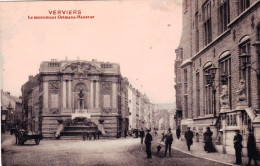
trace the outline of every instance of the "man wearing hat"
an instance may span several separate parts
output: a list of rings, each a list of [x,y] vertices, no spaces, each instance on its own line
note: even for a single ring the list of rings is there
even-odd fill
[[[152,158],[151,151],[151,143],[153,139],[151,134],[150,133],[150,129],[147,129],[146,131],[147,133],[145,139],[146,148],[147,158],[150,159]]]
[[[169,128],[166,135],[165,135],[163,139],[165,138],[165,152],[164,156],[166,157],[167,151],[169,147],[169,156],[171,156],[171,145],[173,141],[173,137],[171,132],[171,128]]]
[[[242,142],[243,138],[242,140],[242,135],[241,135],[239,130],[234,131],[236,132],[236,135],[234,137],[234,144],[236,159],[236,164],[242,165],[240,164],[242,164],[242,157],[241,153],[243,145],[242,147]]]
[[[187,127],[187,131],[185,133],[185,137],[188,149],[190,152],[190,147],[193,143],[193,140],[192,140],[194,136],[192,130],[191,132],[190,127]]]

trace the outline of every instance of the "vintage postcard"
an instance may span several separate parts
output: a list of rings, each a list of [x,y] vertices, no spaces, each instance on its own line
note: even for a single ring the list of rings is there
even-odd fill
[[[260,134],[260,23],[259,0],[112,0],[105,1],[95,0],[91,1],[0,1],[1,115],[1,165],[154,165],[250,165],[259,163]]]

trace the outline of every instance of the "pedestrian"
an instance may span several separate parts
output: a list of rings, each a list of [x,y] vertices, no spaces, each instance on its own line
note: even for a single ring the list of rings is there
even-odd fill
[[[171,156],[171,145],[173,141],[173,137],[171,131],[171,130],[169,127],[167,134],[165,136],[165,151],[164,156],[166,157],[167,151],[169,148],[169,156]]]
[[[176,134],[178,140],[180,137],[180,135],[181,131],[179,125],[177,129],[176,130]]]
[[[150,135],[150,130],[148,129],[146,130],[147,132],[145,139],[146,148],[147,158],[150,159],[152,158],[151,151],[151,143],[153,139],[151,133]]]
[[[242,147],[242,142],[243,138],[242,140],[242,135],[241,135],[239,130],[234,131],[236,132],[236,135],[234,137],[234,144],[236,159],[236,164],[241,165],[242,163],[242,157],[241,153],[243,145]]]
[[[161,141],[164,141],[165,135],[165,131],[162,132],[162,137]]]
[[[188,127],[186,132],[185,133],[185,137],[187,146],[189,151],[190,151],[190,147],[193,143],[193,137],[194,137],[193,133],[190,129],[190,127]]]
[[[158,134],[156,129],[154,129],[155,131],[155,136],[158,136]]]
[[[139,136],[139,129],[136,129],[136,138],[140,137]]]
[[[101,133],[101,131],[99,129],[97,133],[98,140],[99,140]]]
[[[89,132],[86,132],[86,139],[88,142],[89,138]]]
[[[127,136],[127,130],[125,128],[124,133],[125,139]]]
[[[94,132],[93,134],[94,142],[96,139],[96,132]]]
[[[143,140],[145,135],[143,128],[141,128],[140,132],[141,144],[143,144]]]
[[[211,131],[209,126],[208,125],[207,130],[203,135],[204,135],[204,141],[205,145],[204,146],[204,150],[209,153],[210,152],[214,152],[214,147],[212,142],[212,138],[213,132]]]
[[[249,129],[249,132],[247,144],[248,158],[248,166],[251,166],[251,160],[253,159],[256,166],[258,165],[256,159],[257,152],[256,147],[256,141],[253,133],[251,129]]]
[[[86,139],[86,133],[83,129],[83,141],[87,140]]]

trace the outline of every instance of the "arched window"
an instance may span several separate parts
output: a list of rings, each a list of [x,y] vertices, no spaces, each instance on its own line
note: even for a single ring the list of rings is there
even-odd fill
[[[221,86],[220,87],[220,91],[221,93],[223,92],[224,94],[222,87],[224,86],[222,85],[226,85],[227,89],[228,101],[230,109],[232,108],[232,99],[231,86],[232,88],[231,79],[231,58],[230,51],[224,51],[224,52],[220,54],[219,59],[219,69],[220,75],[219,73],[220,79],[219,77]],[[227,96],[225,96],[223,94],[220,95],[223,95],[223,100],[226,100]],[[223,101],[225,102],[227,101]]]
[[[240,58],[239,67],[239,76],[240,80],[244,80],[245,81],[246,89],[246,100],[248,104],[249,107],[251,107],[251,71],[251,64],[250,66],[251,60],[251,48],[250,39],[248,35],[246,35],[240,39],[239,46],[239,54]]]

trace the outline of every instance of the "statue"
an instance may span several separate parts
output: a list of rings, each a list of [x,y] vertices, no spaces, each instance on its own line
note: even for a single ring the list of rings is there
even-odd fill
[[[246,100],[246,91],[245,80],[243,79],[242,78],[239,82],[238,90],[236,91],[237,97],[237,101],[241,103],[241,102],[245,102]]]
[[[83,103],[84,99],[84,95],[85,95],[82,91],[81,89],[79,93],[78,92],[79,100],[78,98],[79,102],[79,109],[80,111],[84,109],[84,104]]]
[[[222,91],[219,97],[220,99],[220,103],[222,108],[229,108],[229,102],[228,89],[227,85],[223,85],[222,87]]]

